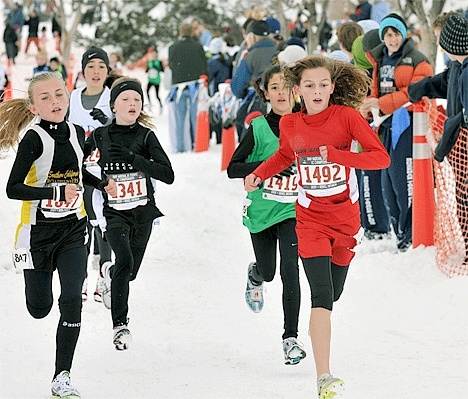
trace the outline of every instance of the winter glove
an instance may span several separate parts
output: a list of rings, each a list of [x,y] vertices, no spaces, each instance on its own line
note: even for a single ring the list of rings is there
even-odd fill
[[[291,165],[285,169],[281,172],[274,176],[277,178],[282,179],[282,177],[287,177],[291,176],[295,174],[295,172],[293,169],[293,165]]]
[[[98,120],[101,124],[105,125],[107,123],[108,119],[108,117],[104,114],[102,110],[97,108],[93,108],[90,114],[94,120]]]
[[[109,177],[105,177],[103,181],[102,179],[98,184],[98,188],[99,190],[104,192],[105,191],[104,189],[109,183]]]
[[[110,160],[114,162],[123,161],[127,163],[132,163],[134,160],[135,156],[134,152],[129,149],[118,144],[112,143],[109,146],[108,153]]]

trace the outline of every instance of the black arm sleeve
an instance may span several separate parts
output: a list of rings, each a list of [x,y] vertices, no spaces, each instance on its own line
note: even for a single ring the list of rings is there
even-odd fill
[[[246,162],[247,158],[252,152],[255,144],[252,125],[250,125],[246,133],[239,144],[234,153],[229,164],[227,169],[227,173],[229,178],[244,178],[251,173],[262,163],[261,161],[253,162]]]
[[[411,84],[408,88],[408,92],[409,98],[411,102],[416,102],[420,100],[425,96],[432,99],[436,98],[440,98],[444,99],[447,98],[448,80],[448,75],[449,67],[442,72],[436,75],[431,77],[427,77],[418,82]]]
[[[41,140],[34,130],[29,130],[19,144],[17,154],[9,178],[6,189],[7,196],[12,199],[25,200],[52,199],[54,198],[54,187],[34,187],[27,185],[24,183],[27,176],[34,161],[42,155],[43,147]]]
[[[162,181],[167,184],[172,184],[174,180],[174,173],[169,159],[156,136],[152,131],[147,135],[146,146],[152,159],[148,159],[141,155],[135,154],[135,158],[132,164],[135,168],[143,172],[153,178]]]

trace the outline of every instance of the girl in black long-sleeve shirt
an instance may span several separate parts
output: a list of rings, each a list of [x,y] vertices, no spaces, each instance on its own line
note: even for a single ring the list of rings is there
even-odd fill
[[[70,384],[70,371],[81,325],[81,287],[86,273],[87,251],[86,215],[82,199],[82,188],[84,180],[89,184],[115,194],[114,182],[102,181],[85,172],[82,167],[83,162],[84,130],[64,120],[68,105],[68,93],[60,74],[50,72],[35,76],[30,83],[28,91],[28,100],[19,99],[11,100],[0,105],[0,148],[7,149],[15,146],[19,139],[19,132],[28,126],[36,115],[40,118],[37,124],[30,126],[19,144],[15,161],[7,185],[8,198],[23,200],[21,222],[17,230],[14,256],[15,266],[19,269],[24,269],[26,304],[29,312],[35,318],[44,318],[51,310],[53,303],[52,280],[53,271],[58,270],[61,289],[59,300],[60,318],[57,329],[55,370],[51,390],[54,397],[80,398],[79,392]]]
[[[103,213],[107,223],[105,236],[115,254],[115,262],[113,266],[106,264],[103,267],[105,286],[103,294],[103,303],[111,309],[114,332],[113,342],[117,350],[127,349],[131,336],[128,326],[128,310],[129,282],[135,279],[142,261],[152,229],[153,221],[162,215],[156,205],[154,195],[153,180],[159,180],[171,185],[174,180],[174,173],[170,162],[153,131],[145,126],[151,126],[148,115],[142,113],[143,101],[143,94],[140,82],[136,79],[124,77],[116,80],[112,86],[110,100],[111,109],[115,114],[115,119],[111,125],[96,129],[87,140],[87,149],[99,148],[101,156],[98,162],[102,171],[116,182],[118,195],[105,197]]]

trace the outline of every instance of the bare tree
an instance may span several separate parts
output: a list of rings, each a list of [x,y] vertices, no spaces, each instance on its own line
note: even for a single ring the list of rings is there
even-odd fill
[[[92,8],[93,6],[89,4],[87,0],[58,0],[49,2],[49,7],[53,12],[57,21],[61,28],[61,50],[63,62],[67,63],[69,59],[71,51],[71,47],[77,30],[80,23],[85,12]]]
[[[403,16],[404,16],[406,20],[413,14],[417,17],[420,26],[421,40],[421,44],[419,48],[429,59],[434,67],[437,54],[437,46],[436,39],[432,27],[432,23],[437,16],[441,14],[447,0],[433,0],[431,7],[427,9],[426,0],[398,0],[399,7]]]

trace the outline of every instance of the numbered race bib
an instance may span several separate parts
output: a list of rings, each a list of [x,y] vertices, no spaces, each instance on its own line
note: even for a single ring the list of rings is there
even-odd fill
[[[44,216],[48,218],[61,218],[73,214],[80,212],[83,199],[83,191],[84,190],[80,189],[73,200],[67,203],[66,201],[57,201],[50,199],[45,200],[41,200],[40,209]]]
[[[144,173],[137,171],[139,172],[135,172],[116,174],[112,174],[112,177],[116,183],[117,187],[117,194],[114,198],[108,195],[108,202],[109,206],[117,210],[126,210],[135,208],[135,207],[144,205],[148,202],[146,180]]]
[[[296,201],[298,194],[298,186],[299,176],[295,167],[294,169],[294,174],[290,176],[283,176],[282,179],[278,178],[274,176],[268,179],[264,183],[263,190],[263,198],[265,199],[272,200],[283,203],[292,203]]]
[[[100,153],[99,149],[95,148],[91,153],[84,161],[84,164],[87,168],[91,166],[98,166],[98,161],[100,158]]]
[[[156,69],[149,69],[148,73],[148,77],[151,78],[156,78],[158,75],[158,70]]]
[[[301,157],[299,164],[299,171],[303,188],[309,194],[313,196],[322,197],[335,195],[344,192],[346,189],[346,170],[344,166],[334,163],[327,162],[320,156],[309,156],[305,157]]]
[[[12,257],[13,263],[17,273],[20,273],[22,270],[27,269],[33,269],[33,265],[32,262],[30,252],[28,249],[24,248],[18,248],[20,249],[15,249],[12,253]]]

